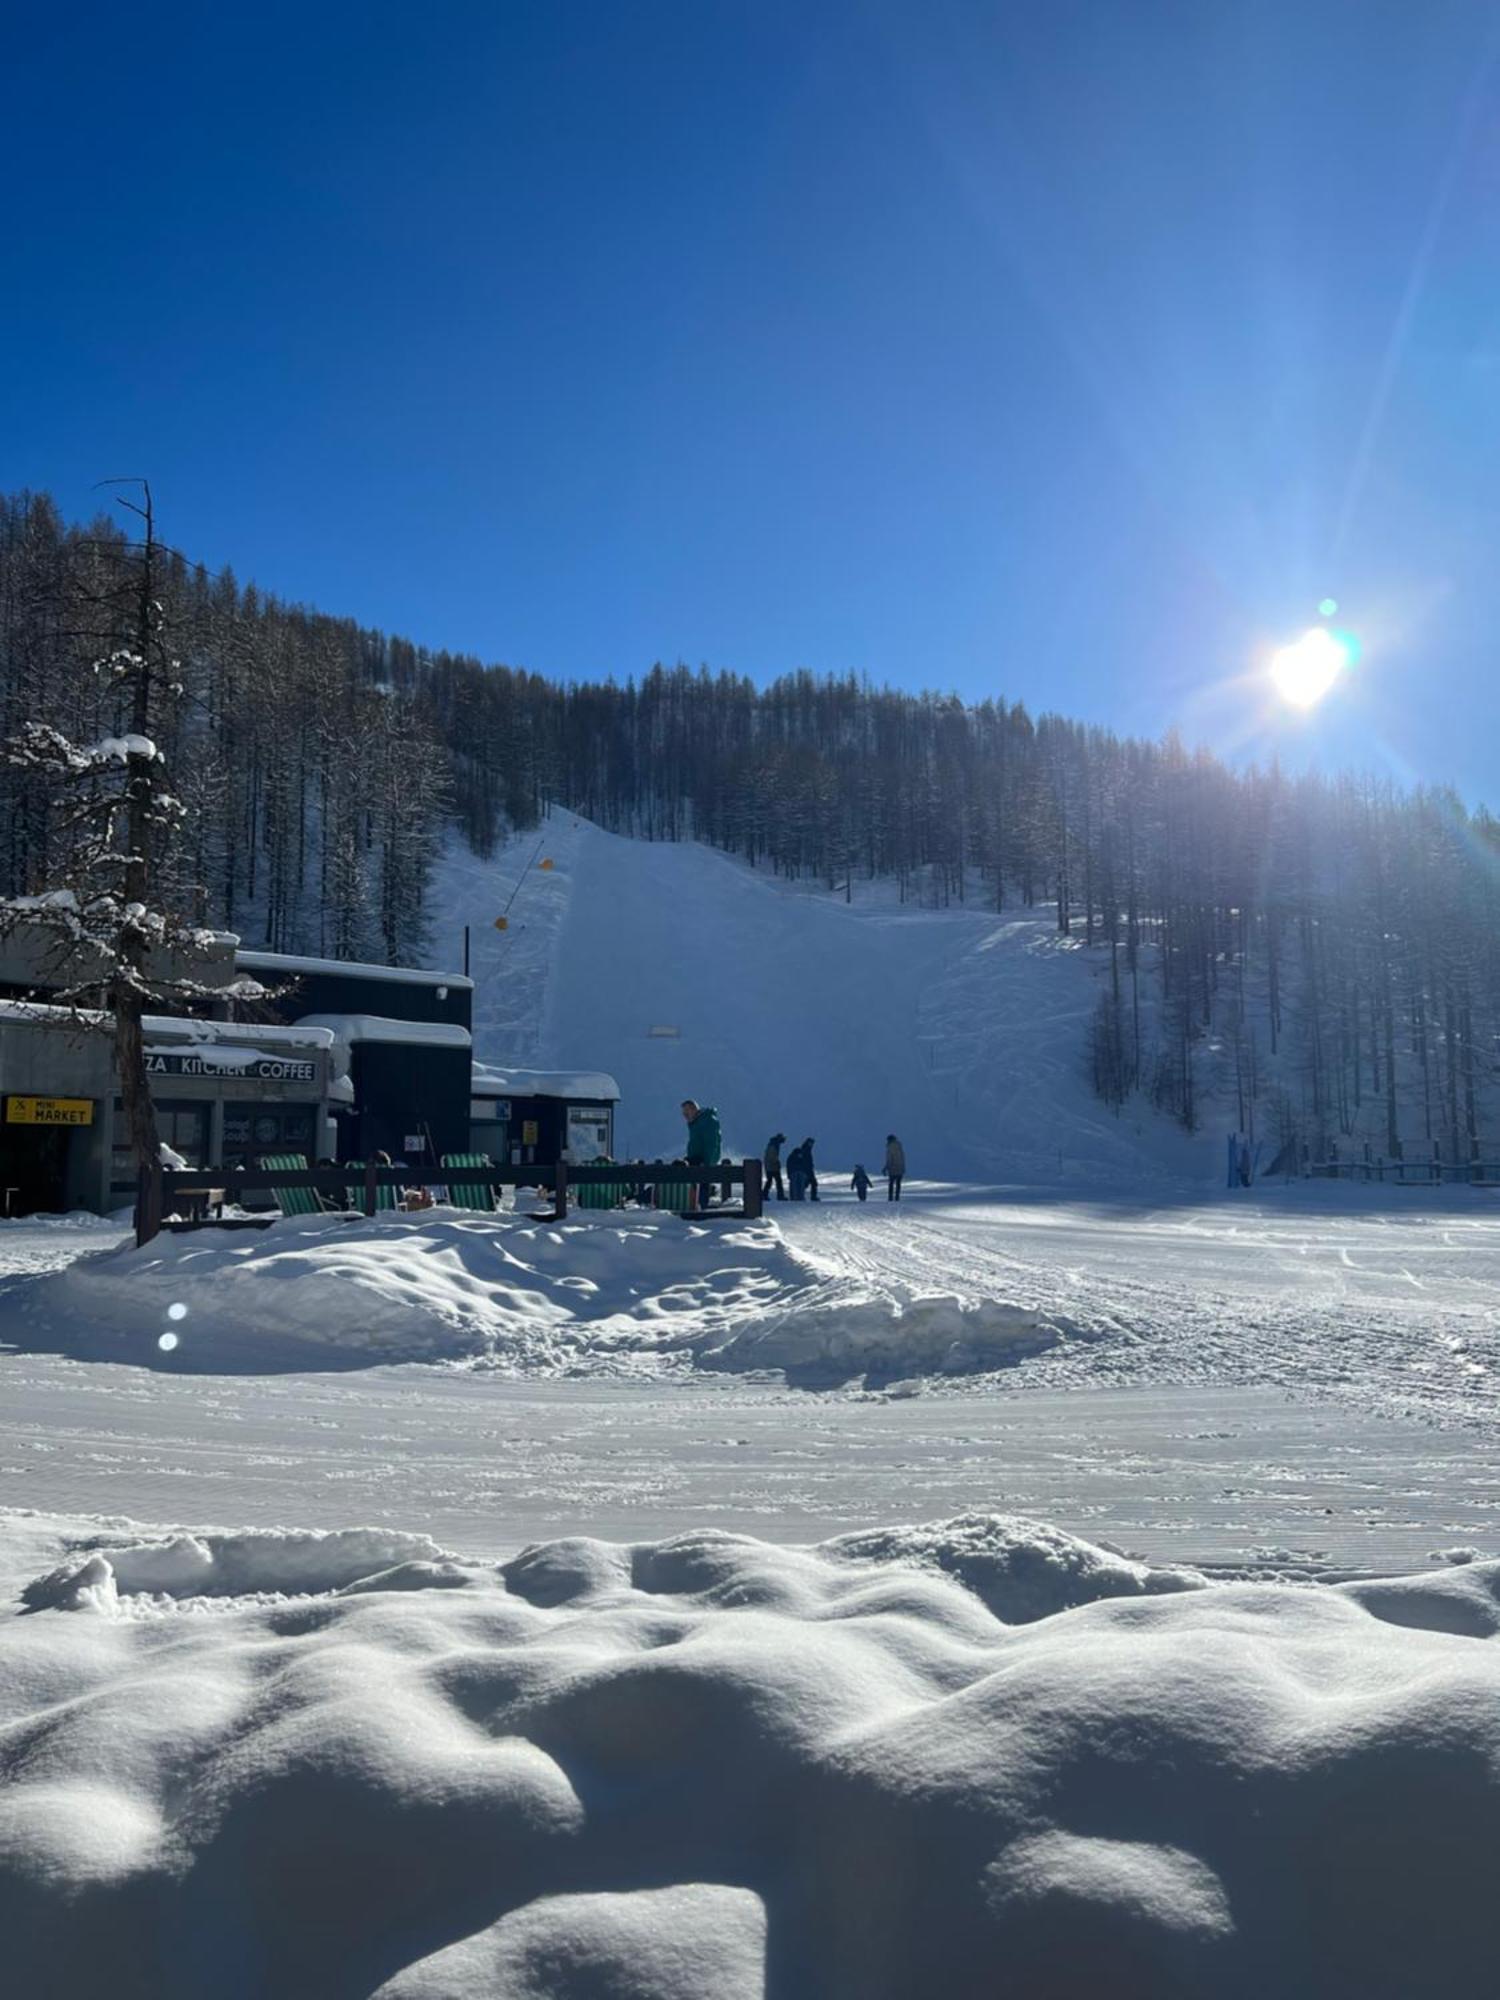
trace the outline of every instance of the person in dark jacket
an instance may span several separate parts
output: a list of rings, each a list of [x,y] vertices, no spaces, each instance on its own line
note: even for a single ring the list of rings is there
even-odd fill
[[[789,1198],[795,1202],[804,1200],[806,1196],[808,1173],[807,1162],[803,1146],[798,1144],[788,1155],[786,1163],[789,1183]]]
[[[808,1198],[815,1202],[819,1200],[819,1186],[813,1156],[814,1139],[808,1136],[802,1143],[801,1150],[803,1154]]]
[[[898,1137],[893,1133],[887,1135],[884,1169],[888,1182],[888,1200],[899,1201],[901,1193],[901,1184],[906,1172],[906,1163],[904,1149]]]
[[[773,1186],[778,1199],[786,1199],[786,1191],[782,1171],[781,1148],[785,1143],[786,1134],[778,1132],[767,1141],[763,1158],[763,1190],[768,1196]]]
[[[693,1099],[682,1101],[681,1109],[688,1126],[686,1157],[689,1164],[695,1166],[713,1166],[719,1163],[722,1150],[721,1128],[719,1115],[714,1107],[702,1107]],[[705,1185],[698,1189],[700,1204],[706,1205],[711,1190]]]
[[[858,1200],[862,1203],[866,1201],[871,1184],[871,1178],[862,1164],[857,1164],[851,1179],[851,1186],[856,1193]]]

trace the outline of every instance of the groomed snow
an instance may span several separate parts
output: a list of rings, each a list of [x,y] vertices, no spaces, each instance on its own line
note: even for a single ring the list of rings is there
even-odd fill
[[[13,1990],[83,2000],[495,2000],[856,2000],[1115,1994],[1142,2000],[1321,2000],[1487,1992],[1493,1967],[1492,1871],[1500,1830],[1500,1564],[1472,1564],[1390,1585],[1211,1585],[1190,1571],[1154,1570],[1016,1517],[973,1517],[787,1549],[713,1531],[628,1545],[580,1537],[533,1548],[494,1568],[395,1533],[171,1536],[22,1520],[0,1560],[31,1565],[27,1608],[0,1627],[6,1785],[0,1796],[0,1918]]]
[[[1463,1189],[1393,1205],[1379,1193],[1313,1183],[1212,1204],[1060,1200],[917,1183],[899,1206],[835,1193],[819,1204],[772,1203],[764,1220],[685,1220],[644,1210],[573,1211],[561,1228],[532,1218],[533,1194],[494,1217],[441,1207],[427,1214],[281,1219],[264,1232],[167,1234],[140,1252],[85,1229],[17,1227],[0,1241],[0,1341],[29,1350],[206,1372],[296,1370],[418,1360],[532,1375],[749,1373],[812,1389],[935,1385],[972,1396],[1003,1385],[1032,1389],[1252,1385],[1445,1424],[1493,1425],[1500,1388],[1500,1220],[1490,1193]],[[174,1305],[176,1346],[157,1346]]]
[[[1089,1189],[1222,1183],[1225,1134],[1211,1125],[1192,1138],[1140,1102],[1118,1118],[1091,1092],[1086,1037],[1109,961],[1057,933],[1054,911],[898,903],[892,883],[858,884],[852,905],[813,881],[785,882],[698,842],[644,842],[615,836],[559,810],[486,862],[455,840],[442,855],[432,880],[432,955],[451,959],[470,926],[475,1058],[490,1066],[605,1072],[620,1085],[615,1144],[619,1157],[674,1157],[682,1145],[679,1105],[686,1096],[719,1108],[728,1153],[758,1156],[772,1131],[816,1139],[820,1169],[879,1168],[888,1130],[901,1135],[913,1176]]]

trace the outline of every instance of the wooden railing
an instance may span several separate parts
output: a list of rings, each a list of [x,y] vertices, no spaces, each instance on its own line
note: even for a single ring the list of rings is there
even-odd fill
[[[696,1212],[706,1216],[759,1218],[763,1212],[763,1171],[758,1158],[707,1166],[687,1166],[670,1162],[507,1167],[453,1167],[426,1174],[410,1166],[323,1167],[300,1170],[249,1168],[155,1169],[138,1188],[135,1217],[137,1244],[149,1242],[184,1202],[203,1213],[211,1203],[234,1203],[244,1194],[300,1189],[333,1199],[339,1209],[372,1217],[378,1213],[380,1188],[487,1188],[492,1194],[506,1188],[533,1188],[553,1195],[552,1220],[562,1221],[568,1213],[570,1189],[591,1185],[638,1190],[664,1186],[695,1191]],[[743,1188],[743,1205],[739,1210],[706,1207],[711,1189]]]

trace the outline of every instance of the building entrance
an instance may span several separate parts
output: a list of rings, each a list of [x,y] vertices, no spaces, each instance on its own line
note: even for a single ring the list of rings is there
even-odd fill
[[[32,1125],[0,1124],[0,1214],[15,1215],[63,1212],[67,1206],[67,1164],[71,1133],[66,1129]]]

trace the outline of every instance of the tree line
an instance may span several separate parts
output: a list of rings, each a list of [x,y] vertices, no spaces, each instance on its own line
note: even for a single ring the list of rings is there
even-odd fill
[[[998,699],[975,703],[798,672],[760,688],[744,676],[657,665],[639,679],[567,683],[437,650],[273,599],[165,548],[156,573],[161,620],[182,684],[163,751],[186,810],[176,894],[193,915],[269,948],[408,962],[422,955],[429,871],[451,825],[483,856],[556,802],[618,832],[649,839],[701,838],[763,867],[846,896],[874,878],[927,905],[1048,906],[1060,933],[1096,954],[1101,992],[1083,1063],[1101,1097],[1121,1109],[1139,1092],[1192,1130],[1212,1111],[1269,1144],[1459,1159],[1500,1153],[1500,822],[1442,789],[1402,790],[1381,779],[1236,771],[1174,739],[1144,743]],[[130,545],[114,523],[67,526],[44,495],[0,497],[0,741],[39,718],[83,742],[123,728],[117,689],[100,672]],[[0,766],[0,893],[45,889],[58,838],[56,796],[34,771]]]

